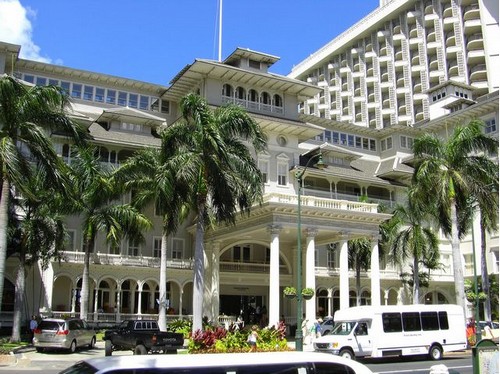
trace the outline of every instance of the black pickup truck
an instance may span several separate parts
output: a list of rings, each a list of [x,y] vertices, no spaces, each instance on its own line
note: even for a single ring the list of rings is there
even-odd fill
[[[126,350],[131,350],[137,355],[143,355],[149,353],[177,353],[177,349],[183,348],[184,340],[183,334],[170,332],[164,332],[160,331],[157,322],[153,320],[125,320],[119,325],[117,329],[106,330],[103,339],[105,342],[105,355],[110,357],[113,351]]]

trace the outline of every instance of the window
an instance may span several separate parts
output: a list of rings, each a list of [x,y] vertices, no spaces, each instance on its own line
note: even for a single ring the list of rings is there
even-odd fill
[[[181,259],[183,258],[184,244],[184,240],[179,238],[175,238],[173,239],[172,248],[172,259]]]
[[[168,100],[161,100],[161,113],[169,114],[170,102]]]
[[[258,102],[258,94],[256,90],[252,89],[248,91],[248,100],[252,102]]]
[[[123,106],[127,106],[127,93],[125,92],[119,91],[118,94],[118,105]]]
[[[137,108],[138,106],[138,95],[136,94],[129,94],[128,105],[129,107],[133,108]]]
[[[496,122],[495,118],[492,118],[485,121],[485,133],[487,134],[497,132]]]
[[[104,88],[96,88],[95,93],[95,101],[98,102],[104,102],[104,98],[105,92]]]
[[[106,101],[107,104],[116,104],[116,91],[114,90],[109,90],[108,88],[107,92]]]
[[[224,84],[222,90],[222,96],[229,97],[233,97],[233,88],[232,86],[228,84]]]
[[[444,330],[448,330],[449,328],[448,320],[447,316],[447,312],[438,312],[438,316],[439,320],[440,329]]]
[[[65,250],[68,251],[75,251],[76,249],[76,231],[74,230],[67,230],[67,239],[65,245]]]
[[[273,102],[274,106],[278,107],[282,107],[283,105],[283,101],[280,95],[276,94],[275,94],[273,98]]]
[[[421,314],[422,330],[425,331],[439,330],[439,325],[438,316],[437,312],[422,312]]]
[[[287,183],[288,169],[288,162],[280,161],[278,163],[278,185],[281,186],[286,186],[288,182]]]
[[[259,159],[258,162],[258,166],[260,171],[262,175],[262,181],[264,184],[269,182],[269,161],[267,160]]]
[[[400,313],[383,313],[382,316],[383,324],[383,328],[384,332],[401,332],[402,330],[401,316]]]
[[[24,79],[26,82],[33,83],[35,82],[35,77],[33,75],[29,75],[25,74],[24,77]]]
[[[400,136],[400,142],[401,148],[412,149],[414,141],[414,139],[410,137],[405,136],[401,135],[403,136]]]
[[[129,239],[128,244],[128,255],[133,256],[139,256],[140,254],[140,245],[138,241],[131,239]]]
[[[153,240],[153,257],[160,258],[161,256],[161,250],[162,238],[160,237],[154,237]]]
[[[71,160],[71,146],[68,144],[63,144],[62,147],[61,155],[65,163],[70,164]]]
[[[420,318],[420,313],[418,312],[404,312],[403,314],[402,312],[403,327],[404,331],[421,331]]]
[[[140,96],[139,109],[144,110],[148,110],[149,106],[149,97],[147,96],[142,95]]]
[[[255,60],[249,59],[249,67],[256,69],[260,69],[260,62]]]
[[[262,92],[261,97],[261,101],[263,104],[270,105],[271,103],[271,98],[268,92]]]
[[[84,100],[93,101],[94,97],[94,88],[93,86],[89,86],[85,85],[84,87],[84,91],[83,98]]]
[[[82,92],[82,85],[80,84],[73,83],[72,86],[71,97],[76,98],[81,98]]]
[[[47,79],[43,77],[36,77],[36,85],[39,86],[43,86],[47,85]]]
[[[56,86],[58,86],[59,85],[59,81],[55,79],[49,79],[49,85]]]
[[[111,254],[119,255],[121,254],[121,250],[120,245],[110,245],[108,249],[108,253]]]
[[[243,247],[239,246],[234,246],[233,249],[233,261],[238,262],[250,262],[250,247],[246,246]]]

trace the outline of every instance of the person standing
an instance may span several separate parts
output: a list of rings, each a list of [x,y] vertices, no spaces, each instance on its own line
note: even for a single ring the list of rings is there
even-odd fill
[[[30,343],[34,342],[33,341],[35,330],[36,330],[38,326],[38,322],[36,317],[37,316],[33,315],[29,325],[30,331]]]
[[[257,325],[253,325],[250,333],[248,337],[247,342],[250,346],[250,351],[248,352],[256,352],[257,350],[257,341],[259,337],[258,333],[257,332]]]

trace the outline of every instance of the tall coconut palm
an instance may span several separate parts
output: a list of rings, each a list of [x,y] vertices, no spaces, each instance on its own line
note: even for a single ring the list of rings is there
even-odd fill
[[[9,222],[9,251],[14,256],[18,257],[19,261],[17,267],[15,286],[13,325],[10,342],[19,342],[21,338],[21,320],[23,307],[26,307],[25,292],[26,269],[40,261],[42,268],[46,268],[49,261],[58,259],[64,247],[65,237],[65,228],[62,216],[58,211],[59,194],[50,186],[46,186],[44,173],[39,170],[31,175],[31,180],[26,182],[35,195],[24,197],[19,195],[12,199],[13,204],[12,216]]]
[[[117,246],[121,238],[125,236],[132,240],[143,240],[142,231],[151,229],[152,225],[149,219],[129,204],[118,204],[118,199],[122,196],[123,187],[113,177],[114,169],[103,167],[96,153],[96,147],[79,148],[72,156],[71,167],[71,177],[73,185],[73,199],[70,203],[74,212],[82,217],[82,226],[84,261],[81,292],[80,317],[86,321],[88,312],[89,286],[90,256],[94,249],[96,237],[99,232],[104,232],[108,243],[113,246]]]
[[[400,228],[393,238],[390,248],[390,256],[395,264],[404,266],[409,259],[412,263],[413,279],[411,283],[413,287],[413,303],[417,305],[420,301],[420,274],[419,269],[423,259],[431,256],[433,259],[439,252],[439,241],[434,231],[425,223],[429,221],[429,215],[423,206],[418,206],[412,197],[410,197],[406,206],[401,205],[397,206],[394,212],[394,218],[400,222]]]
[[[193,312],[193,332],[202,329],[203,296],[204,284],[204,233],[207,225],[213,222],[234,223],[237,210],[246,211],[262,197],[262,179],[261,174],[248,146],[251,145],[257,153],[266,147],[266,138],[258,125],[241,107],[229,105],[212,110],[204,99],[195,94],[188,94],[179,102],[182,118],[164,131],[164,148],[172,152],[173,162],[180,166],[176,178],[189,187],[188,206],[196,217],[195,251],[194,260]]]
[[[45,170],[46,174],[52,185],[64,188],[64,178],[60,171],[62,162],[56,153],[48,135],[48,130],[66,135],[80,143],[86,138],[85,133],[67,117],[64,111],[68,103],[68,98],[61,89],[51,86],[28,86],[10,76],[4,75],[0,77],[0,166],[2,186],[0,196],[0,312],[2,302],[6,256],[8,217],[9,193],[10,187],[15,187],[18,192],[26,196],[30,194],[23,182],[30,171],[29,164],[36,161],[38,168]]]
[[[464,206],[460,202],[470,198],[479,188],[489,182],[489,176],[494,175],[498,167],[488,156],[488,152],[494,154],[498,149],[498,141],[483,134],[484,124],[480,121],[475,120],[464,126],[456,126],[449,139],[443,139],[433,134],[425,134],[415,140],[413,149],[415,158],[414,167],[413,184],[417,187],[420,201],[427,201],[436,207],[435,215],[438,217],[440,226],[451,241],[456,303],[465,309],[464,280],[462,261],[460,249],[460,236],[465,232],[459,223],[460,208]]]
[[[366,238],[362,238],[358,239],[353,239],[348,241],[348,263],[350,268],[355,270],[356,288],[357,297],[356,301],[356,305],[359,306],[361,305],[361,271],[368,271],[370,267],[371,259],[371,242]]]
[[[133,204],[140,208],[148,204],[155,204],[156,213],[162,215],[162,232],[160,262],[159,307],[159,317],[158,322],[161,330],[165,331],[167,327],[166,320],[166,299],[167,290],[166,286],[167,276],[167,244],[168,236],[175,232],[178,226],[187,217],[187,210],[185,205],[187,188],[179,181],[174,180],[175,173],[178,165],[173,164],[167,157],[163,143],[161,149],[143,149],[127,160],[117,172],[118,177],[125,183],[126,189],[135,191]]]

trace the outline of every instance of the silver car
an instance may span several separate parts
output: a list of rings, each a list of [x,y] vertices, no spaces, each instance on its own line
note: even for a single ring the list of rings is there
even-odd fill
[[[95,330],[84,321],[78,318],[62,319],[57,319],[51,318],[42,320],[38,325],[34,332],[33,344],[38,352],[42,352],[46,349],[64,349],[68,350],[72,353],[76,351],[77,347],[81,347],[86,346],[90,348],[94,347],[96,340]]]

